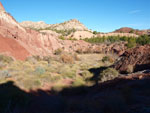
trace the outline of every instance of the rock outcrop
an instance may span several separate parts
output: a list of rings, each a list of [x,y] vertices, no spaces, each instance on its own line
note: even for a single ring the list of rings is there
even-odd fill
[[[29,28],[37,30],[49,28],[51,25],[47,24],[46,23],[42,21],[37,22],[27,21],[23,21],[25,22],[21,22],[20,25],[26,28]]]
[[[141,71],[143,70],[150,69],[150,45],[144,45],[146,46],[141,46],[131,49],[128,50],[123,53],[123,54],[119,59],[121,60],[119,60],[115,63],[113,67],[120,71],[122,73],[127,73],[129,69],[130,70],[133,70],[133,72]]]
[[[42,21],[38,22],[25,21],[19,24],[22,26],[28,28],[37,29],[38,30],[42,29],[46,30],[44,29],[55,30],[72,30],[81,31],[85,31],[86,30],[87,32],[88,28],[85,27],[81,22],[76,19],[71,19],[73,20],[65,21],[64,23],[54,24],[46,24],[46,23]]]
[[[87,31],[77,31],[72,33],[68,36],[67,37],[67,38],[71,39],[69,38],[80,40],[80,39],[91,38],[95,36],[97,36],[92,33],[93,32]]]

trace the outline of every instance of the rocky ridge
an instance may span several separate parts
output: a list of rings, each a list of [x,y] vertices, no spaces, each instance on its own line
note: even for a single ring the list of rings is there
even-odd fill
[[[20,23],[20,25],[27,28],[31,28],[39,30],[39,29],[43,29],[56,30],[72,30],[73,29],[79,31],[88,31],[88,27],[87,29],[81,22],[76,19],[72,19],[68,21],[63,22],[65,23],[53,24],[46,24],[45,22],[41,21],[37,22],[25,21]]]

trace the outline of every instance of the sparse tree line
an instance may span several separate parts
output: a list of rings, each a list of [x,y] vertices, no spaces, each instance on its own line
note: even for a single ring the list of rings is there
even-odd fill
[[[124,37],[117,36],[113,36],[103,37],[99,37],[87,38],[83,40],[90,43],[96,43],[94,44],[103,43],[113,43],[117,42],[124,41],[128,42],[127,47],[130,48],[135,47],[137,45],[141,45],[150,44],[150,36],[144,35],[137,37],[130,37],[122,36]]]

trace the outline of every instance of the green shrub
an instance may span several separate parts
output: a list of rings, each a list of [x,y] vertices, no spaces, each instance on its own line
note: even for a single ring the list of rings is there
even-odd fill
[[[136,39],[134,38],[129,38],[128,42],[126,46],[129,48],[132,48],[136,46]]]
[[[36,66],[35,72],[37,75],[41,75],[45,73],[45,68],[38,66],[37,68]]]
[[[76,79],[73,83],[72,86],[75,87],[81,86],[85,85],[85,81],[83,79],[77,78]]]
[[[8,70],[2,70],[4,71],[0,71],[0,78],[6,78],[11,77],[11,75]]]
[[[33,84],[36,88],[37,87],[41,86],[41,84],[40,80],[35,80]]]
[[[142,45],[149,44],[150,44],[150,36],[146,35],[142,35],[144,36],[135,37],[131,37],[121,36],[115,36],[101,37],[95,37],[91,38],[87,39],[89,38],[82,39],[85,41],[91,43],[113,43],[123,41],[128,42],[128,44],[126,46],[129,48],[135,47],[137,43],[138,44]]]
[[[111,80],[119,76],[119,75],[118,71],[113,68],[107,68],[107,69],[101,72],[100,75],[100,81],[104,82],[105,81]]]
[[[76,71],[72,69],[69,65],[64,65],[60,67],[59,66],[59,70],[58,73],[64,78],[74,78],[76,75]]]
[[[65,37],[61,35],[60,37],[59,35],[59,39],[64,40],[65,40]]]
[[[132,29],[132,31],[131,29],[129,33],[133,33],[136,32]]]
[[[136,41],[136,43],[137,43],[141,45],[150,44],[150,37],[146,35],[144,35],[139,37],[138,37]]]

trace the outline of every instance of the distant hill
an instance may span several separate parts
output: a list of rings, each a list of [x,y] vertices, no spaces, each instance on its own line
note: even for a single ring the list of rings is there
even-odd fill
[[[144,30],[140,30],[127,27],[122,27],[122,28],[115,30],[114,33],[133,33],[138,35],[142,35],[147,34],[145,35],[150,35],[150,29]]]

